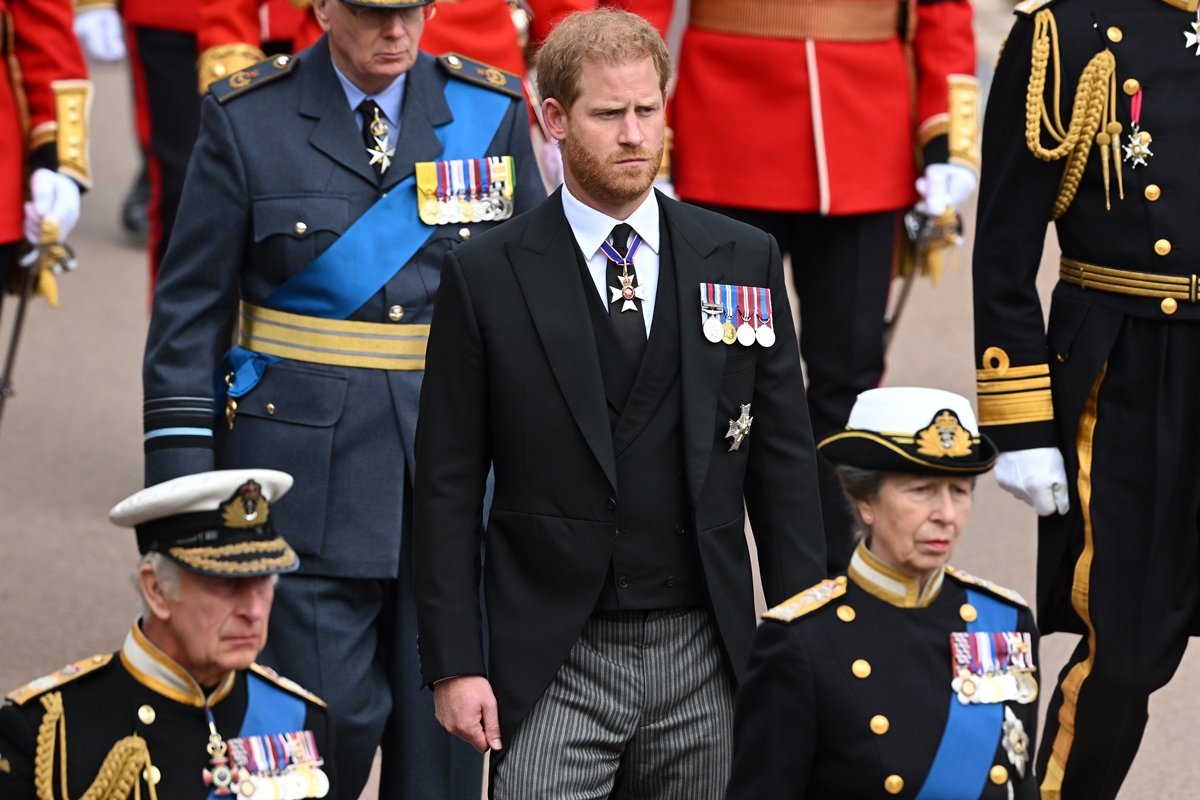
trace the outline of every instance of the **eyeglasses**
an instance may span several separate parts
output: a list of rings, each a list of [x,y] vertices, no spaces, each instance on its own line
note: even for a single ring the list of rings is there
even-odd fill
[[[401,8],[376,8],[354,5],[343,0],[343,4],[359,22],[367,26],[381,28],[388,24],[393,17],[398,17],[403,25],[411,26],[423,21],[428,20],[434,16],[436,9],[436,2],[420,6],[413,6]]]

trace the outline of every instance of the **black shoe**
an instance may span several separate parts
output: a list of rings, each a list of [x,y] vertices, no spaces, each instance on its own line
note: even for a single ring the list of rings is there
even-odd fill
[[[122,207],[121,217],[122,225],[129,234],[144,245],[148,238],[150,227],[150,221],[148,213],[148,205],[150,198],[150,191],[148,173],[144,166],[126,194]]]

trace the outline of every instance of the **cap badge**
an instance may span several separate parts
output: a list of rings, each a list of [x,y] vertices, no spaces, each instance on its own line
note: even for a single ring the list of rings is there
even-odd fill
[[[929,427],[917,434],[918,454],[939,458],[946,457],[963,457],[971,454],[971,436],[961,425],[957,417],[951,411],[943,410]]]
[[[266,524],[269,513],[269,508],[268,504],[261,494],[261,486],[256,482],[251,480],[241,486],[232,499],[221,507],[222,517],[225,527],[233,529],[246,529],[260,526]]]

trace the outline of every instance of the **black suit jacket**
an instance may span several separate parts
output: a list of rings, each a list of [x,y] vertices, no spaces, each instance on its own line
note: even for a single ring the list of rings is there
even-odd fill
[[[597,347],[577,264],[574,238],[557,193],[539,207],[447,254],[434,313],[418,425],[413,547],[422,670],[426,682],[460,674],[488,674],[498,700],[502,730],[511,731],[549,684],[597,602],[614,546],[619,502],[614,447]],[[684,436],[683,462],[701,568],[726,654],[740,677],[755,626],[751,564],[744,534],[745,508],[753,525],[767,603],[774,605],[823,577],[825,556],[812,438],[798,353],[778,248],[772,238],[754,228],[658,195],[676,271],[677,296],[657,299],[678,304]],[[704,281],[771,288],[778,342],[771,347],[711,344],[701,334],[700,285]],[[486,538],[486,568],[480,569],[480,520],[488,466],[494,466],[495,492]],[[755,421],[739,451],[729,451],[728,426],[748,402]],[[490,635],[489,658],[485,663],[478,589],[483,576]]]

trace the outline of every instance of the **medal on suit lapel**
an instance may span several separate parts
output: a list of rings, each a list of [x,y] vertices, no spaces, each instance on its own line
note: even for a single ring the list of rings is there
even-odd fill
[[[737,339],[740,344],[748,347],[753,345],[756,340],[755,333],[751,323],[753,316],[753,307],[751,301],[751,287],[736,287],[739,297],[740,316],[741,322],[737,329]]]
[[[638,310],[634,299],[644,300],[644,288],[640,285],[634,286],[635,275],[629,272],[629,268],[633,266],[634,256],[642,242],[641,237],[635,233],[629,244],[627,255],[622,257],[611,244],[607,242],[602,243],[601,248],[606,257],[622,268],[622,274],[618,276],[620,287],[609,287],[612,294],[611,303],[623,301],[621,312],[634,311]]]
[[[380,110],[376,106],[374,119],[370,125],[370,132],[375,141],[375,148],[366,148],[371,157],[370,166],[381,164],[380,171],[381,176],[388,169],[395,154],[395,149],[387,146],[388,126],[380,117]]]
[[[737,332],[733,322],[736,315],[736,296],[731,285],[721,285],[724,313],[723,332],[722,341],[727,345],[731,345],[737,341]]]
[[[1194,46],[1196,49],[1196,56],[1200,58],[1200,38],[1198,38],[1198,23],[1200,23],[1200,7],[1197,10],[1197,20],[1191,23],[1192,31],[1184,31],[1183,34],[1185,37],[1185,47],[1190,51]]]
[[[741,445],[749,433],[754,418],[749,415],[751,404],[742,404],[740,407],[741,414],[737,420],[730,420],[729,425],[729,430],[724,438],[732,438],[733,441],[729,448],[730,452],[739,450]]]
[[[775,334],[772,327],[770,290],[766,288],[759,288],[755,290],[757,295],[756,314],[758,321],[755,332],[756,339],[762,347],[771,347],[775,342]]]
[[[720,319],[724,307],[718,301],[717,293],[719,288],[714,284],[700,284],[701,293],[702,325],[702,331],[706,339],[714,344],[722,341],[723,332]]]

